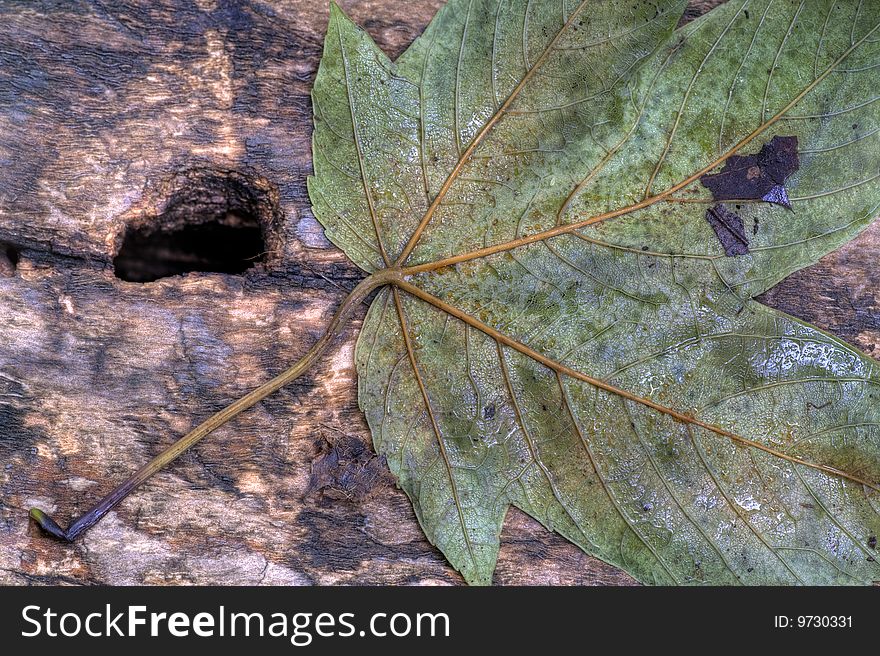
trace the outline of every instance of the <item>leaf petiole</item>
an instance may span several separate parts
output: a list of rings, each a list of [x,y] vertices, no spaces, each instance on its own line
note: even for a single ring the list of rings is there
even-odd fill
[[[362,280],[349,294],[340,305],[324,333],[301,359],[282,373],[213,415],[162,452],[114,489],[89,510],[77,519],[65,530],[50,516],[38,508],[31,508],[29,514],[38,526],[51,536],[64,541],[72,541],[96,523],[135,489],[203,438],[235,417],[303,374],[316,362],[339,335],[360,304],[376,289],[397,279],[400,275],[398,269],[387,269],[375,273]]]

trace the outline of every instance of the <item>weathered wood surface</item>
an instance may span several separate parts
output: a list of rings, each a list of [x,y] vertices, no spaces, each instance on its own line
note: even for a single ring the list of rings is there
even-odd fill
[[[49,540],[27,521],[27,508],[37,504],[63,520],[76,515],[203,417],[266,380],[303,354],[360,274],[323,236],[309,210],[304,181],[310,169],[310,91],[328,18],[326,0],[242,1],[223,0],[92,2],[3,2],[0,11],[0,381],[0,583],[208,584],[461,583],[461,579],[423,537],[408,502],[370,449],[368,431],[357,406],[352,353],[359,322],[355,322],[318,368],[211,436],[138,491],[72,546]],[[173,205],[184,195],[186,211],[247,210],[262,219],[268,252],[263,262],[241,275],[195,273],[144,284],[119,281],[111,267],[126,225],[186,219]],[[817,324],[880,358],[880,224],[854,242],[766,294],[766,302]],[[633,580],[547,531],[514,509],[506,520],[495,583],[627,584]],[[392,55],[398,54],[425,26],[442,0],[349,0],[340,4]],[[226,187],[247,190],[244,202]],[[693,14],[716,2],[694,3]]]

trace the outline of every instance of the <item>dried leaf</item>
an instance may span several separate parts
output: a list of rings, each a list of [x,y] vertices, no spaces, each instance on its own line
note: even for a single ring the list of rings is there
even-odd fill
[[[315,89],[314,175],[308,182],[315,213],[331,239],[362,268],[392,283],[377,294],[364,323],[356,351],[360,402],[378,449],[410,498],[425,533],[470,583],[490,583],[506,509],[513,504],[586,550],[649,583],[866,583],[880,578],[873,545],[880,526],[880,377],[876,364],[845,343],[749,299],[855,236],[873,220],[880,204],[880,102],[880,4],[851,1],[784,3],[735,0],[676,30],[684,1],[451,0],[397,62],[392,62],[334,5]],[[757,226],[748,254],[728,258],[705,217],[715,200],[697,183],[705,177],[743,188],[742,177],[726,167],[752,157],[758,162],[760,186],[784,184],[793,212],[770,202],[744,202],[738,213],[745,226]]]

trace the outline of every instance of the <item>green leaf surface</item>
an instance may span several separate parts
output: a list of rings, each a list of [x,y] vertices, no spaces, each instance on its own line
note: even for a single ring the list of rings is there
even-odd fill
[[[831,336],[750,299],[855,236],[875,218],[880,200],[880,5],[864,2],[732,1],[676,30],[685,2],[582,2],[558,0],[451,0],[395,64],[334,5],[315,88],[314,176],[308,182],[315,213],[332,241],[369,274],[390,269],[389,282],[370,306],[356,350],[360,400],[377,448],[410,498],[426,535],[471,584],[491,582],[504,515],[513,504],[592,554],[621,567],[643,582],[666,584],[854,584],[880,580],[875,548],[880,522],[880,376],[877,364]],[[792,208],[748,198],[724,202],[743,219],[750,252],[729,258],[705,217],[715,202],[699,178],[719,171],[731,156],[756,154],[776,136],[797,137],[799,169],[784,181]]]

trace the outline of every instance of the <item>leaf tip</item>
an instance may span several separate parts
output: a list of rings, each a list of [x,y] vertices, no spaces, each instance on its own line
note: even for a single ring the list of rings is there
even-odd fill
[[[350,18],[335,0],[331,0],[329,4],[330,20],[331,24],[336,21],[352,22]]]

